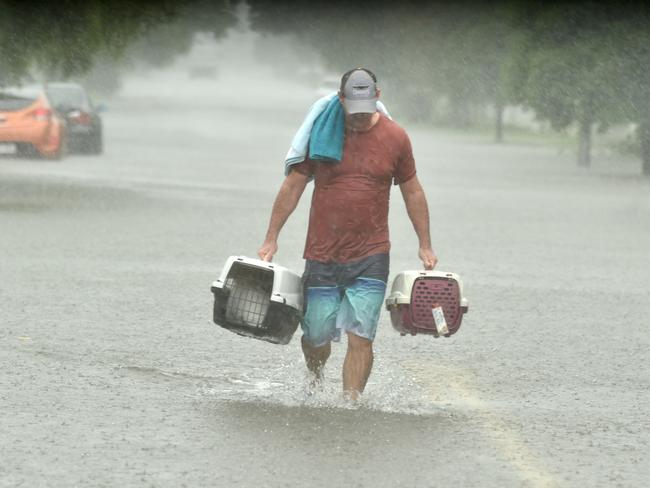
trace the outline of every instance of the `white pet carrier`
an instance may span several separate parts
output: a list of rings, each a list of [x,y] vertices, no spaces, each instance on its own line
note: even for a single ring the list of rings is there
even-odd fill
[[[454,334],[460,327],[463,314],[468,311],[468,301],[463,295],[463,287],[461,279],[457,274],[431,270],[429,271],[406,271],[397,275],[393,281],[390,294],[386,301],[386,307],[390,314],[393,327],[403,335],[410,334],[415,336],[419,333],[439,336],[434,317],[433,309],[441,306],[448,332],[442,335],[448,337]]]
[[[240,256],[232,256],[227,259],[219,279],[213,282],[211,289],[214,295],[213,321],[218,325],[241,335],[279,344],[287,344],[296,330],[302,315],[302,283],[299,275],[284,267],[273,263]]]

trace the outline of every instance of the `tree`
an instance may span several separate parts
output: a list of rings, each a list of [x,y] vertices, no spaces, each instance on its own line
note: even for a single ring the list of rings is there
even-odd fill
[[[637,136],[639,143],[643,174],[650,175],[650,22],[650,14],[648,7],[638,9],[634,18],[629,19],[625,26],[625,30],[621,32],[621,40],[619,50],[619,54],[614,61],[614,66],[624,81],[619,88],[627,118],[637,124]]]
[[[507,58],[509,33],[513,10],[509,2],[493,5],[484,5],[468,2],[452,5],[446,2],[372,2],[372,6],[333,1],[326,4],[311,4],[307,10],[296,3],[277,3],[266,0],[251,1],[253,28],[265,33],[294,34],[297,43],[308,43],[324,59],[328,69],[342,72],[355,66],[366,66],[380,74],[380,84],[391,101],[391,109],[402,117],[417,121],[431,122],[433,109],[437,101],[444,100],[449,108],[445,122],[460,127],[466,127],[472,123],[472,111],[490,104],[496,107],[496,137],[500,140],[502,132],[501,116],[508,97],[503,87],[503,66]]]
[[[434,48],[439,26],[434,22],[446,8],[444,4],[413,2],[402,2],[398,3],[377,1],[369,5],[339,2],[309,4],[309,8],[284,2],[280,4],[263,0],[251,1],[253,29],[263,33],[293,35],[296,43],[307,44],[323,59],[327,69],[340,73],[357,66],[363,66],[372,69],[379,76],[379,84],[384,90],[384,94],[390,102],[390,110],[399,117],[419,121],[430,121],[434,104],[441,92],[436,84],[435,74],[440,64],[440,50]]]
[[[533,109],[539,119],[548,120],[553,128],[561,130],[574,123],[578,124],[578,164],[585,166],[590,165],[593,126],[597,123],[605,127],[612,123],[623,119],[623,108],[620,95],[623,80],[614,62],[620,54],[620,34],[624,30],[626,19],[622,12],[612,5],[593,2],[550,5],[541,10],[537,8],[527,8],[521,20],[525,25],[524,36],[520,38],[521,44],[509,63],[511,89],[517,99]]]
[[[460,127],[471,124],[471,110],[491,104],[495,107],[495,139],[502,139],[502,113],[506,103],[520,103],[533,109],[539,119],[549,121],[553,129],[562,130],[574,125],[578,126],[578,163],[585,166],[590,165],[593,128],[605,129],[613,123],[628,120],[636,122],[645,171],[650,172],[650,26],[648,7],[641,2],[558,2],[506,1],[488,4],[465,2],[452,4],[433,2],[373,2],[372,6],[331,1],[326,5],[318,3],[306,9],[297,3],[277,3],[266,0],[251,0],[254,28],[263,32],[292,33],[298,42],[310,44],[320,54],[329,68],[340,72],[355,66],[363,65],[376,69],[393,107],[415,120],[430,121],[432,107],[438,100],[446,100],[450,110],[447,122]]]
[[[236,22],[236,16],[230,1],[210,2],[203,0],[188,0],[181,2],[170,0],[147,0],[136,2],[128,0],[114,0],[110,2],[99,0],[64,0],[57,2],[26,2],[19,0],[0,0],[0,84],[15,84],[27,79],[37,71],[43,74],[45,78],[65,79],[86,73],[92,68],[97,59],[121,59],[129,47],[146,38],[158,34],[158,43],[149,52],[156,51],[160,63],[171,58],[170,54],[178,54],[188,49],[194,31],[207,31],[219,36]],[[166,35],[161,35],[167,25]],[[166,41],[162,50],[162,40]]]
[[[457,4],[448,6],[442,13],[431,20],[438,32],[427,51],[437,51],[439,61],[434,70],[436,84],[449,100],[450,110],[449,124],[461,127],[467,127],[472,123],[471,116],[472,109],[483,108],[490,105],[494,108],[495,118],[495,140],[500,143],[503,138],[503,111],[510,98],[504,82],[505,73],[504,68],[510,52],[513,34],[516,30],[513,24],[514,16],[513,7],[507,2],[493,4]]]

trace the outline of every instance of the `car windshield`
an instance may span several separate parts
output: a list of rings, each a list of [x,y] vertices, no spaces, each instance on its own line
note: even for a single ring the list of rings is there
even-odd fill
[[[39,94],[37,90],[25,88],[0,88],[0,111],[17,111],[25,108],[29,106],[38,98]]]
[[[55,107],[80,108],[86,108],[87,105],[83,90],[81,88],[72,86],[68,87],[50,86],[47,89],[48,96]]]

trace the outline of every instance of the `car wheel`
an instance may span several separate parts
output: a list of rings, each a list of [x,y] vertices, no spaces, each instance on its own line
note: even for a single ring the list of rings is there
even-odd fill
[[[17,143],[16,157],[23,159],[36,158],[38,155],[38,153],[31,144],[23,143]]]
[[[81,144],[81,148],[83,153],[88,154],[92,154],[97,155],[102,154],[103,150],[103,140],[101,131],[95,131],[85,137]]]

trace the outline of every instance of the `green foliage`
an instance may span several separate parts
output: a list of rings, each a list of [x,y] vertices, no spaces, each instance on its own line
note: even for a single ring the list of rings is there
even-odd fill
[[[129,48],[133,47],[134,56],[147,56],[155,64],[167,63],[176,55],[189,49],[194,31],[207,31],[219,36],[237,21],[230,1],[212,2],[198,0],[179,2],[172,0],[149,0],[134,2],[130,0],[72,0],[29,2],[18,0],[0,0],[0,84],[13,84],[29,78],[36,71],[43,73],[46,79],[65,79],[88,72],[98,60],[115,61],[123,57]]]
[[[603,3],[565,4],[549,7],[537,14],[529,24],[521,44],[514,53],[509,65],[510,87],[515,99],[533,108],[540,119],[547,120],[557,129],[564,129],[575,121],[598,122],[606,125],[623,119],[624,113],[619,90],[625,83],[624,74],[618,67],[616,61],[621,55],[620,42],[625,32],[625,21],[609,14],[612,8]]]
[[[376,71],[393,108],[397,107],[400,116],[422,121],[431,120],[433,106],[446,108],[445,124],[466,127],[471,123],[472,111],[492,104],[498,109],[508,102],[533,108],[537,116],[559,130],[578,122],[587,153],[591,128],[595,123],[602,130],[613,123],[631,121],[639,123],[639,135],[650,168],[650,14],[647,2],[605,2],[599,1],[543,2],[520,0],[493,2],[390,2],[354,3],[333,1],[304,8],[297,3],[250,0],[253,11],[253,27],[262,31],[296,35],[296,42],[309,43],[325,60],[329,69],[340,73],[355,66],[366,66]]]
[[[263,32],[293,34],[297,42],[308,43],[326,62],[328,69],[340,73],[356,66],[365,66],[376,72],[393,108],[403,117],[422,121],[431,120],[434,107],[439,100],[445,100],[449,109],[448,118],[450,122],[467,125],[467,115],[472,108],[506,98],[503,88],[503,65],[509,45],[511,7],[507,4],[495,6],[470,3],[450,4],[443,2],[373,2],[369,4],[342,2],[310,4],[308,9],[286,2],[279,4],[267,0],[257,1],[252,0],[253,27]]]
[[[538,117],[560,130],[578,122],[583,128],[598,124],[601,129],[621,120],[638,123],[643,157],[650,163],[650,11],[645,2],[538,2],[519,0],[492,2],[432,2],[402,1],[346,2],[339,0],[306,3],[270,0],[249,0],[251,27],[261,33],[291,35],[304,52],[307,45],[332,72],[341,73],[355,66],[365,66],[376,72],[392,111],[399,117],[432,122],[435,117],[449,125],[466,126],[472,123],[472,112],[490,105],[501,107],[508,102],[532,107]],[[118,68],[124,59],[163,66],[190,49],[196,32],[207,32],[219,37],[237,23],[238,0],[148,0],[137,2],[130,0],[72,0],[29,2],[18,0],[0,0],[0,84],[15,84],[38,72],[46,78],[62,79],[90,72],[109,81],[106,86],[119,86]]]
[[[128,62],[140,62],[156,67],[161,67],[169,64],[181,54],[188,53],[193,44],[195,33],[200,32],[211,34],[215,38],[220,38],[224,36],[227,29],[234,26],[237,21],[237,16],[231,2],[227,0],[220,2],[205,0],[194,0],[182,4],[176,1],[177,11],[173,18],[152,24],[145,35],[140,36],[129,48],[126,54]]]
[[[619,42],[620,46],[618,55],[613,61],[616,69],[620,71],[624,81],[620,87],[622,101],[627,112],[633,121],[650,120],[650,15],[647,10],[641,15],[629,21]]]

